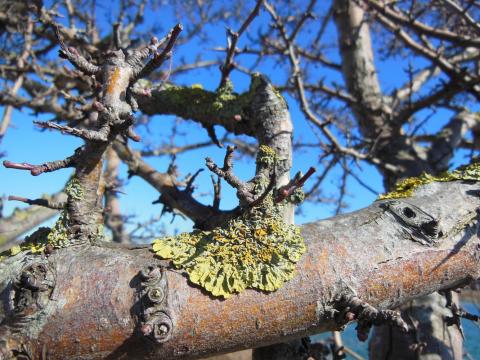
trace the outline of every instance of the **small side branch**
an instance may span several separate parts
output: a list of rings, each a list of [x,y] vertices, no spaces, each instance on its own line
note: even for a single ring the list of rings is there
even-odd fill
[[[305,183],[316,171],[315,167],[310,167],[306,174],[302,176],[298,172],[297,176],[293,179],[285,186],[280,189],[277,196],[275,200],[276,203],[279,203],[289,196],[293,194],[295,190],[302,187]]]
[[[34,124],[42,128],[49,129],[53,129],[61,131],[64,134],[69,134],[81,138],[85,140],[106,142],[108,139],[108,131],[99,131],[84,129],[79,129],[57,124],[57,123],[50,121],[44,122],[34,121]]]
[[[42,198],[40,199],[30,199],[22,197],[11,195],[7,197],[9,201],[18,201],[31,205],[36,205],[45,207],[50,209],[59,210],[63,209],[65,207],[66,203],[61,201],[60,202],[49,199]]]
[[[59,51],[59,57],[69,60],[72,65],[87,75],[95,75],[100,73],[101,68],[91,63],[81,55],[78,52],[75,48],[66,46],[61,36],[58,26],[54,25],[55,33],[58,40],[61,48]]]
[[[206,157],[206,165],[211,172],[222,178],[231,186],[237,190],[237,195],[240,199],[245,201],[250,204],[255,200],[252,193],[248,189],[247,184],[239,179],[233,172],[233,153],[236,149],[235,146],[228,146],[224,161],[223,167],[221,168],[213,162],[212,158]]]
[[[177,24],[170,32],[165,39],[168,43],[160,54],[155,54],[153,58],[148,62],[138,74],[135,78],[137,80],[146,77],[155,70],[162,65],[165,60],[171,57],[171,52],[176,41],[180,33],[183,29],[183,26],[181,24]]]
[[[6,160],[3,163],[4,167],[9,168],[21,170],[26,170],[30,171],[32,176],[37,176],[43,173],[52,172],[64,168],[75,167],[77,158],[79,154],[79,148],[75,153],[75,154],[65,159],[49,162],[39,165],[34,165],[27,163],[17,163]]]
[[[204,169],[198,169],[193,175],[188,178],[186,186],[184,191],[185,191],[190,194],[192,194],[195,188],[194,183],[194,182],[197,177]]]
[[[227,36],[228,40],[227,55],[225,59],[225,63],[220,67],[221,71],[221,79],[219,89],[225,86],[230,74],[234,67],[233,59],[236,51],[236,47],[239,38],[242,34],[248,27],[256,16],[258,16],[259,12],[264,0],[257,0],[256,4],[254,8],[245,21],[241,26],[238,32],[235,32],[230,29],[227,29]]]
[[[206,160],[206,165],[208,169],[218,176],[224,179],[227,183],[233,187],[238,190],[239,189],[245,187],[245,182],[241,181],[233,172],[233,154],[236,148],[235,146],[228,146],[224,161],[223,167],[221,168],[216,165],[211,158],[207,157]]]
[[[344,310],[340,314],[344,317],[339,321],[350,321],[357,320],[358,325],[356,329],[358,338],[361,341],[366,341],[371,327],[374,325],[378,326],[387,324],[401,328],[405,332],[409,332],[409,326],[402,318],[399,311],[387,310],[379,310],[356,296],[345,296],[339,301]]]
[[[219,176],[217,176],[217,180],[215,180],[215,178],[212,174],[211,178],[213,186],[214,191],[214,195],[212,207],[216,210],[219,210],[220,203],[221,197],[221,177]]]

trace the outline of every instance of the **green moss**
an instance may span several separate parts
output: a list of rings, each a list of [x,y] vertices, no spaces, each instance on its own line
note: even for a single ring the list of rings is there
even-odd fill
[[[294,277],[296,264],[306,249],[298,227],[283,222],[283,210],[286,202],[276,204],[272,193],[269,193],[260,206],[248,209],[240,216],[229,221],[225,224],[210,231],[195,231],[191,233],[183,233],[177,236],[162,238],[154,241],[153,250],[159,257],[172,260],[174,266],[187,272],[190,281],[202,287],[215,296],[222,296],[226,298],[247,288],[252,288],[265,291],[274,291],[282,287],[284,283]],[[274,163],[275,152],[266,146],[260,148],[256,161],[264,164]],[[254,188],[257,195],[263,194],[269,183],[269,178],[257,178]]]
[[[162,112],[175,114],[183,118],[207,121],[213,118],[226,123],[232,122],[234,118],[248,119],[252,116],[251,111],[251,104],[258,88],[262,83],[262,77],[258,74],[253,74],[251,80],[250,88],[247,92],[240,94],[234,92],[232,83],[229,81],[215,92],[205,90],[197,84],[190,87],[176,86],[169,84],[163,85],[163,89],[155,93],[155,99],[162,107]]]
[[[412,196],[415,190],[420,186],[433,182],[443,182],[463,180],[468,181],[480,181],[480,164],[479,162],[468,165],[459,167],[459,168],[451,172],[446,172],[438,176],[434,176],[423,172],[420,176],[407,178],[404,180],[396,184],[395,189],[391,192],[384,194],[379,197],[379,200],[388,199],[403,198]]]

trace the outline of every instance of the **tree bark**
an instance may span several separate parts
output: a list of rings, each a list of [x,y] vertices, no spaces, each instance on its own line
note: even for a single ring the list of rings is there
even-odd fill
[[[278,291],[269,293],[247,290],[226,300],[214,298],[190,283],[181,272],[166,267],[161,279],[169,283],[161,288],[165,295],[162,311],[170,318],[167,326],[162,323],[164,333],[157,343],[142,335],[141,312],[147,311],[140,288],[145,280],[139,272],[146,267],[167,266],[167,262],[156,259],[148,248],[127,248],[112,244],[74,246],[53,251],[49,256],[21,253],[3,260],[0,265],[2,324],[0,328],[0,348],[5,357],[22,354],[35,358],[62,359],[136,358],[149,359],[159,358],[166,359],[199,357],[246,348],[261,346],[341,328],[346,323],[347,299],[354,296],[380,309],[391,308],[426,294],[463,285],[480,276],[480,240],[478,236],[477,209],[480,204],[478,184],[464,182],[431,183],[418,190],[414,197],[398,201],[405,214],[411,211],[420,216],[418,207],[438,220],[439,237],[434,240],[435,245],[425,245],[415,240],[423,230],[420,223],[418,228],[405,227],[389,209],[390,201],[378,201],[363,210],[303,226],[302,231],[308,250],[299,263],[297,276]],[[27,283],[31,286],[26,289],[23,280],[35,271],[31,269],[44,269],[41,276]]]

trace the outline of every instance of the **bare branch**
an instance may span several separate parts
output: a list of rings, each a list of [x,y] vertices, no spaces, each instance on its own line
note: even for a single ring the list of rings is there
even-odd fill
[[[237,190],[237,196],[248,203],[254,202],[250,189],[248,189],[247,184],[234,175],[233,170],[233,154],[235,150],[235,146],[228,146],[224,161],[223,167],[221,168],[216,165],[211,158],[207,157],[206,160],[206,165],[208,169],[218,176],[222,178],[231,186]]]
[[[399,10],[378,1],[364,0],[369,7],[373,9],[398,25],[402,25],[418,33],[430,36],[455,43],[457,45],[466,47],[470,46],[478,48],[480,44],[480,40],[467,36],[460,35],[459,33],[455,33],[448,30],[436,28],[432,27],[413,18],[408,16]]]
[[[162,65],[167,58],[171,57],[171,52],[176,41],[180,33],[183,29],[182,24],[177,24],[170,32],[165,39],[167,42],[167,44],[160,54],[156,53],[153,58],[153,59],[148,62],[135,77],[136,80],[146,77],[155,70]]]
[[[43,164],[39,165],[34,165],[27,163],[16,163],[6,160],[3,163],[4,167],[9,168],[21,170],[26,170],[30,171],[33,176],[37,176],[43,173],[56,171],[57,170],[70,167],[74,167],[78,156],[78,153],[74,155],[63,160],[59,160],[51,162],[47,162]]]
[[[73,47],[66,47],[59,29],[58,25],[53,24],[58,41],[61,47],[59,51],[59,56],[62,58],[67,59],[78,69],[84,73],[88,75],[95,75],[100,74],[101,68],[91,63],[86,59]]]
[[[60,210],[64,208],[66,206],[66,202],[61,202],[53,201],[50,199],[40,198],[42,199],[30,199],[22,197],[10,195],[8,198],[9,201],[18,201],[31,205],[36,205],[56,210]]]
[[[118,142],[114,142],[114,148],[119,156],[128,166],[131,173],[142,178],[161,193],[161,202],[174,209],[178,209],[181,213],[190,218],[194,222],[196,227],[202,229],[210,229],[222,223],[236,212],[220,211],[200,203],[192,197],[191,193],[178,189],[175,179],[169,174],[158,172],[142,160],[138,153],[134,152],[123,144]]]
[[[264,0],[257,0],[255,7],[241,26],[238,32],[235,32],[230,29],[227,30],[227,36],[229,40],[228,42],[229,44],[224,64],[221,67],[221,79],[219,89],[225,86],[230,74],[234,67],[233,58],[235,54],[237,44],[239,38],[248,27],[256,16],[258,16],[259,12]]]

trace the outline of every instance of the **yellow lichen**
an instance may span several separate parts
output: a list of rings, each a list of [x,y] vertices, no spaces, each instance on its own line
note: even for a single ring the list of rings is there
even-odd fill
[[[75,178],[71,178],[66,185],[65,190],[66,194],[71,198],[76,200],[80,200],[82,199],[84,195],[84,191],[79,181]]]
[[[256,159],[256,163],[258,164],[262,164],[269,167],[273,166],[273,165],[275,161],[276,155],[275,151],[271,148],[265,145],[261,145],[259,148],[258,154]]]
[[[34,254],[43,252],[48,242],[47,237],[51,229],[47,227],[40,227],[34,232],[30,235],[26,237],[24,242],[18,245],[15,245],[11,248],[5,251],[0,254],[0,260],[2,260],[8,256],[14,256],[23,251],[28,251]]]
[[[54,225],[49,233],[47,237],[47,242],[55,247],[55,248],[59,248],[68,246],[69,242],[67,229],[68,223],[68,214],[66,210],[63,210],[61,213],[59,218]]]
[[[203,86],[200,84],[192,84],[191,87],[193,89],[203,89]]]
[[[477,162],[466,166],[462,166],[451,172],[446,172],[438,176],[434,176],[423,172],[420,176],[407,178],[396,184],[395,188],[393,191],[386,194],[380,195],[379,200],[401,198],[410,197],[419,186],[434,182],[445,182],[461,180],[470,181],[480,181],[480,163]]]
[[[69,242],[67,229],[68,223],[68,214],[65,208],[55,223],[52,228],[46,227],[41,227],[25,238],[24,242],[18,245],[16,245],[0,254],[0,261],[8,256],[14,256],[21,252],[27,251],[33,254],[42,253],[45,249],[47,245],[51,245],[55,248],[60,248],[68,246]]]
[[[210,231],[195,231],[191,233],[183,233],[177,236],[161,238],[153,242],[153,250],[158,256],[164,259],[170,259],[175,267],[186,271],[189,276],[190,281],[202,287],[215,296],[222,296],[226,298],[247,288],[251,288],[267,291],[274,291],[278,289],[287,281],[293,278],[295,271],[295,265],[306,250],[299,228],[294,225],[286,224],[283,220],[282,212],[285,204],[276,204],[273,199],[273,194],[269,193],[260,206],[248,209],[240,216],[229,221],[225,224]],[[265,146],[260,148],[257,162],[273,162],[275,157],[275,151]],[[261,194],[268,185],[270,179],[263,179],[258,182],[255,187],[257,194]]]

